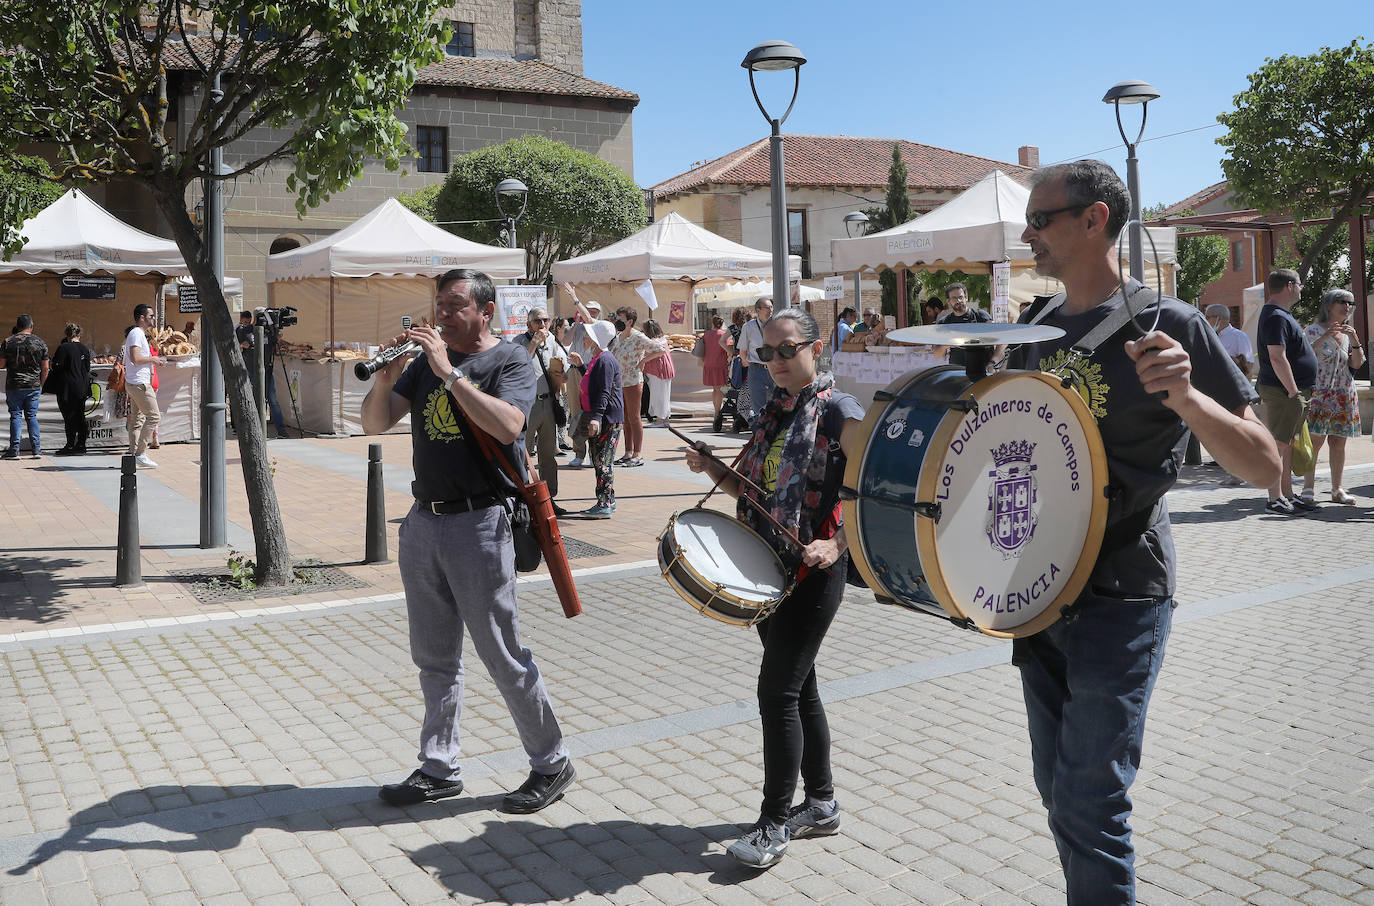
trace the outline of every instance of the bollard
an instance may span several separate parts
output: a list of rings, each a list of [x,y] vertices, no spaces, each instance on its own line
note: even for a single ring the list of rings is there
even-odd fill
[[[386,526],[382,457],[382,448],[380,443],[370,443],[368,451],[367,514],[364,563],[383,563],[390,562],[387,553]]]
[[[121,467],[115,587],[142,586],[139,522],[137,491],[137,466],[135,456],[127,453],[121,457]]]

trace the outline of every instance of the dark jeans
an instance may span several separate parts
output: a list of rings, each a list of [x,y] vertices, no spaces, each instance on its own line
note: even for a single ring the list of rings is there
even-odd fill
[[[1034,776],[1065,873],[1068,906],[1110,906],[1135,903],[1134,849],[1131,841],[1129,789],[1139,769],[1147,708],[1163,659],[1174,607],[1171,598],[1144,597],[1125,600],[1083,593],[1068,616],[1035,635],[1013,641],[1013,663],[1020,667],[1028,718]]]
[[[815,658],[842,599],[847,571],[847,553],[831,569],[810,572],[768,618],[756,625],[764,647],[757,690],[763,733],[764,781],[761,815],[779,823],[785,821],[800,775],[807,795],[826,801],[834,796],[830,759],[830,735],[814,669]]]
[[[38,453],[42,448],[39,424],[37,416],[41,394],[41,389],[29,389],[7,390],[6,397],[10,420],[10,436],[9,449],[16,453],[20,450],[22,431],[26,425],[32,450]]]
[[[66,437],[66,446],[68,450],[84,450],[88,439],[88,429],[85,410],[86,398],[73,396],[58,395],[58,406],[63,418]]]

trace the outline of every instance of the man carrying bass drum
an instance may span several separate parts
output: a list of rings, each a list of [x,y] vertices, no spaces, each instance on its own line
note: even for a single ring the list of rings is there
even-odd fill
[[[1057,622],[1035,634],[1013,640],[1013,663],[1020,668],[1030,734],[1033,771],[1066,878],[1069,906],[1106,906],[1135,903],[1135,875],[1128,792],[1140,766],[1145,716],[1170,631],[1175,589],[1175,560],[1165,495],[1175,481],[1191,431],[1227,471],[1261,488],[1276,481],[1280,466],[1274,443],[1249,406],[1256,395],[1200,312],[1172,297],[1158,301],[1136,279],[1125,280],[1125,292],[1150,320],[1158,312],[1157,328],[1142,335],[1125,315],[1116,239],[1128,217],[1130,200],[1126,187],[1106,163],[1089,160],[1043,168],[1033,175],[1024,234],[1040,275],[1059,278],[1066,293],[1029,305],[1020,318],[1065,330],[1058,340],[1022,345],[1009,358],[1012,368],[1037,368],[1071,378],[1097,420],[1109,467],[1109,513],[1103,544],[1087,587]],[[1120,317],[1120,327],[1084,358],[1070,351],[1100,324]]]
[[[832,782],[829,730],[816,679],[814,661],[843,596],[849,560],[838,498],[848,452],[858,453],[863,410],[853,396],[832,390],[833,375],[817,372],[816,363],[824,345],[814,318],[796,307],[775,312],[763,327],[762,344],[754,349],[776,386],[760,410],[739,471],[767,494],[759,503],[804,544],[801,550],[741,498],[737,517],[760,534],[777,551],[795,586],[757,626],[764,647],[757,691],[763,730],[763,801],[759,818],[727,851],[736,860],[754,868],[767,868],[783,857],[792,838],[835,834],[841,821]],[[709,447],[699,444],[687,450],[686,461],[692,472],[705,472],[733,497],[755,494],[708,455]],[[805,801],[792,806],[799,774],[804,782]]]

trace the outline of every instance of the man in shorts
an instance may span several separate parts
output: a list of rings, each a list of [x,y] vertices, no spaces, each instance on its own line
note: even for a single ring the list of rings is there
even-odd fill
[[[1267,300],[1260,313],[1257,330],[1257,345],[1260,349],[1257,388],[1263,408],[1264,422],[1275,439],[1282,461],[1280,478],[1268,491],[1267,512],[1286,515],[1319,509],[1319,505],[1294,494],[1292,479],[1292,445],[1303,425],[1318,371],[1317,359],[1304,331],[1291,314],[1292,305],[1299,300],[1302,286],[1298,274],[1291,269],[1278,269],[1269,274],[1266,281]]]

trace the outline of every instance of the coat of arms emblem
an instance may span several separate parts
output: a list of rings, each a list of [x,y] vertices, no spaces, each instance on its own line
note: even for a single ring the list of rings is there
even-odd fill
[[[1037,482],[1032,458],[1036,443],[1025,440],[1014,440],[1001,444],[991,451],[995,468],[987,474],[994,480],[989,491],[988,517],[986,524],[987,537],[993,546],[1001,552],[1004,560],[1019,557],[1024,544],[1033,536],[1038,520]]]

